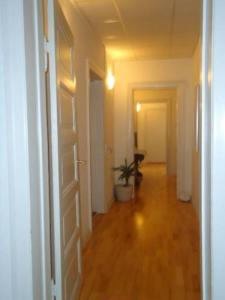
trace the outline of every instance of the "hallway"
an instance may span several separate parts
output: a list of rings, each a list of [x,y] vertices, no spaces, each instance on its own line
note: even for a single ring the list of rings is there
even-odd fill
[[[95,216],[93,234],[84,252],[83,265],[83,285],[80,300],[189,300],[200,300],[199,248],[198,225],[194,210],[190,203],[183,203],[176,200],[176,187],[175,178],[168,178],[165,174],[165,165],[146,165],[141,169],[145,177],[135,200],[128,203],[115,203],[108,214]]]

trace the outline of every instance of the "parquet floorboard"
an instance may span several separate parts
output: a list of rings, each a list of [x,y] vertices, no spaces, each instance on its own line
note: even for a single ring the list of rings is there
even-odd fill
[[[83,282],[80,300],[200,300],[200,276],[199,245],[199,231],[197,219],[192,204],[180,202],[176,198],[176,178],[165,176],[165,165],[147,165],[142,168],[144,179],[135,199],[127,203],[115,203],[108,214],[95,216],[93,234],[84,253],[83,262]]]

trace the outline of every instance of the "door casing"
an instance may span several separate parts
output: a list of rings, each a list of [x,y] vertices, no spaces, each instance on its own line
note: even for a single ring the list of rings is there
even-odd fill
[[[91,163],[90,165],[91,159],[91,145],[90,124],[90,71],[91,71],[98,75],[99,78],[104,82],[105,82],[105,72],[91,60],[87,58],[86,63],[86,72],[87,88],[86,93],[87,91],[87,104],[86,102],[88,115],[87,118],[87,129],[88,149],[88,161],[87,165],[88,169],[88,218],[89,231],[91,235],[92,229],[92,217],[91,188]]]
[[[188,201],[191,199],[190,188],[191,182],[189,182],[191,178],[190,175],[184,166],[186,165],[186,161],[185,150],[187,146],[187,142],[185,138],[186,128],[183,123],[187,124],[186,116],[184,110],[186,104],[188,99],[186,99],[185,92],[187,87],[185,82],[181,81],[171,81],[167,82],[155,82],[137,83],[133,83],[128,86],[128,98],[129,96],[127,109],[128,113],[128,126],[127,130],[128,134],[128,138],[127,149],[128,159],[132,162],[134,155],[134,139],[133,106],[133,92],[135,89],[174,88],[177,90],[177,147],[177,197],[184,201]]]

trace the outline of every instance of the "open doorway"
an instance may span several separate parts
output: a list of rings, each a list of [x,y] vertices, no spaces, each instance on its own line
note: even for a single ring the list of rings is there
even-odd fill
[[[105,176],[104,145],[104,111],[105,89],[104,78],[100,72],[96,71],[92,66],[89,69],[89,123],[89,133],[90,161],[89,165],[90,185],[91,189],[90,196],[90,207],[92,219],[92,222],[95,215],[100,213],[104,213],[106,209],[105,204]]]
[[[185,82],[172,81],[162,82],[157,83],[153,82],[145,83],[135,83],[131,85],[128,91],[129,102],[128,105],[128,124],[129,128],[128,137],[128,144],[127,151],[129,160],[133,160],[134,154],[137,149],[135,149],[138,139],[136,130],[137,124],[137,111],[136,113],[137,103],[140,107],[144,104],[153,103],[166,103],[167,107],[167,119],[166,123],[167,127],[166,134],[166,174],[170,176],[176,175],[177,179],[176,189],[177,191],[177,198],[183,201],[191,201],[191,146],[191,127],[188,123],[192,121],[189,98],[186,96],[190,93]]]
[[[153,89],[138,89],[133,91],[133,125],[135,146],[134,153],[142,153],[144,156],[144,163],[160,163],[165,165],[167,175],[177,175],[177,134],[176,89],[174,88],[163,88]]]
[[[160,153],[155,150],[155,161],[152,160],[151,154],[152,150],[148,150],[150,155],[145,158],[148,163],[143,165],[140,171],[143,173],[143,180],[140,186],[136,191],[135,198],[125,203],[115,202],[108,214],[101,216],[100,222],[96,225],[94,233],[84,254],[84,282],[82,288],[80,300],[85,300],[94,295],[103,299],[168,299],[179,300],[184,299],[199,300],[201,296],[200,280],[199,229],[196,216],[191,201],[183,202],[177,199],[181,195],[178,181],[178,190],[176,176],[169,176],[178,174],[179,180],[186,170],[181,164],[187,157],[183,151],[185,143],[185,116],[183,108],[186,100],[185,96],[185,85],[179,82],[157,83],[130,85],[129,111],[128,126],[129,127],[127,148],[133,154],[128,158],[133,160],[134,150],[147,154],[145,145],[151,149],[150,145],[143,143],[154,135],[158,138],[161,129],[161,141],[165,150]],[[149,130],[147,125],[152,117],[157,117],[154,127]],[[140,136],[140,124],[143,128],[144,137]],[[96,255],[96,250],[100,251],[101,255]],[[122,86],[124,78],[120,78]],[[139,116],[143,113],[143,119]],[[128,138],[131,132],[132,138]]]

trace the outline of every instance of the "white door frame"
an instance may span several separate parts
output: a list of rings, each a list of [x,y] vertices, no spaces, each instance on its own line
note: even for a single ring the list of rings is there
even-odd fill
[[[89,210],[88,217],[88,225],[90,233],[91,233],[93,229],[92,226],[92,209],[91,188],[91,163],[90,165],[91,159],[91,150],[90,129],[90,71],[92,71],[96,74],[101,78],[101,80],[105,81],[105,76],[106,76],[104,71],[90,59],[86,59],[86,71],[87,91],[86,89],[87,96],[86,100],[87,110],[87,143],[88,147],[87,151],[88,153],[87,155],[88,159],[87,163],[88,173],[88,212]]]
[[[161,98],[154,100],[154,99],[142,101],[139,101],[140,104],[156,103],[162,103],[166,104],[167,109],[166,112],[166,162],[167,174],[170,175],[170,172],[168,172],[168,164],[169,150],[170,149],[169,142],[169,135],[172,121],[171,116],[172,111],[173,101],[175,101],[175,107],[176,105],[177,99],[167,98]],[[176,123],[177,121],[177,114],[176,116]],[[177,140],[176,142],[176,148],[177,146]],[[176,164],[176,170],[177,168],[177,162]],[[176,132],[176,136],[177,138],[177,134]],[[138,131],[138,128],[137,129]]]
[[[1,141],[2,145],[0,153],[0,165],[5,174],[1,178],[0,195],[1,193],[0,210],[1,222],[4,222],[4,226],[0,225],[0,233],[1,241],[0,254],[1,263],[0,298],[9,300],[18,299],[40,299],[47,300],[51,298],[51,291],[49,267],[49,234],[48,181],[46,157],[43,153],[47,153],[47,135],[45,97],[44,66],[44,49],[42,25],[42,12],[41,1],[19,0],[8,0],[0,3],[0,16],[1,22],[0,39],[2,43],[0,59],[0,93],[1,97],[0,106],[1,117],[0,121]],[[16,45],[16,52],[13,45]]]
[[[202,138],[202,152],[201,163],[202,179],[201,183],[202,187],[201,195],[202,235],[202,278],[203,300],[221,300],[225,299],[225,291],[224,278],[225,262],[224,258],[225,248],[225,219],[224,215],[225,209],[225,203],[224,199],[225,191],[225,170],[224,166],[225,156],[225,81],[224,73],[225,67],[225,42],[224,38],[225,28],[225,20],[224,16],[225,6],[225,2],[220,0],[203,0],[203,4],[202,63]]]
[[[212,270],[211,255],[211,162],[211,97],[211,84],[208,80],[208,76],[211,72],[211,66],[212,28],[212,4],[210,0],[203,0],[203,10],[202,33],[202,60],[201,71],[202,75],[201,94],[202,97],[201,102],[201,129],[200,134],[201,141],[200,145],[201,149],[200,153],[201,157],[201,234],[201,260],[202,282],[202,300],[220,300],[212,298],[211,275]]]
[[[177,197],[184,201],[189,201],[191,197],[191,193],[188,180],[187,171],[190,167],[186,155],[182,155],[184,152],[188,143],[187,143],[185,138],[186,134],[186,130],[188,127],[188,121],[185,112],[186,103],[187,103],[189,99],[186,99],[186,83],[182,81],[168,81],[164,82],[155,82],[137,83],[133,83],[128,86],[128,139],[127,148],[128,158],[131,162],[133,159],[134,153],[133,118],[133,92],[135,89],[174,88],[177,90],[177,148]],[[188,179],[191,181],[191,178]],[[191,162],[191,156],[190,159]],[[191,169],[190,172],[191,175]]]
[[[48,239],[45,235],[48,221],[47,195],[46,162],[42,154],[43,148],[47,146],[44,106],[44,85],[42,73],[44,64],[44,53],[41,30],[42,26],[42,18],[41,1],[19,0],[10,0],[1,2],[0,14],[3,21],[0,27],[0,41],[7,49],[7,54],[0,46],[0,97],[5,100],[0,101],[0,126],[1,136],[0,159],[1,170],[5,171],[0,177],[1,182],[0,191],[5,200],[0,202],[0,208],[1,220],[6,226],[0,230],[1,241],[0,256],[2,268],[2,272],[0,285],[1,297],[11,300],[38,299],[50,299],[47,264],[48,248]],[[223,280],[225,244],[224,233],[225,225],[223,196],[225,192],[225,180],[224,167],[221,161],[225,161],[224,124],[225,115],[224,74],[225,67],[224,54],[224,26],[225,19],[223,15],[224,9],[224,2],[219,0],[213,0],[214,15],[213,28],[213,55],[211,68],[212,26],[212,1],[203,0],[203,49],[202,70],[203,78],[202,95],[203,99],[202,108],[202,201],[202,262],[203,300],[224,300],[225,288]],[[30,61],[24,61],[23,54],[34,46],[34,39],[36,57],[32,72],[29,72]],[[211,92],[207,74],[212,74],[213,106],[212,117],[213,123],[212,129],[210,125],[211,109],[210,100]],[[39,174],[36,189],[32,189],[30,168],[32,164],[32,173]],[[17,51],[15,57],[10,39],[17,43]],[[39,204],[40,214],[31,206],[31,201]],[[211,293],[211,257],[213,273],[212,280],[213,287]],[[37,152],[31,147],[36,141],[38,145]],[[213,149],[212,161],[209,160],[211,144]],[[32,140],[28,133],[28,128],[32,128]],[[40,253],[35,252],[34,246],[42,249]],[[37,103],[39,108],[32,113],[32,109]],[[33,74],[37,74],[37,81],[32,79]],[[25,250],[24,260],[20,259]],[[209,174],[212,166],[212,178]],[[17,214],[13,213],[12,207],[16,210]],[[9,157],[7,149],[11,149]],[[210,189],[212,183],[213,195]],[[23,206],[26,211],[20,211]],[[34,168],[35,157],[37,163]],[[31,92],[33,97],[28,97]],[[30,12],[25,14],[24,10]],[[31,18],[31,13],[35,14]],[[39,268],[34,268],[36,264]],[[26,35],[26,44],[24,39]],[[29,94],[27,89],[29,85]]]

